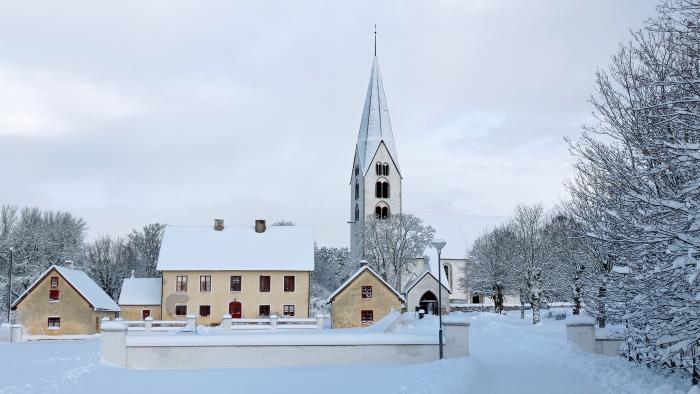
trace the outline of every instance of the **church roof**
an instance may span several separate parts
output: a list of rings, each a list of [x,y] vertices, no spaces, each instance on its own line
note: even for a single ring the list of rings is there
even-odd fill
[[[368,171],[371,166],[374,157],[381,143],[384,143],[392,158],[399,174],[401,172],[399,167],[398,160],[383,84],[380,73],[378,61],[376,56],[374,56],[368,88],[361,121],[356,149],[356,160],[358,160],[364,174]]]
[[[406,284],[403,289],[404,294],[408,294],[416,284],[417,284],[427,275],[432,277],[436,283],[440,283],[432,272],[426,270],[421,274],[417,276]],[[453,292],[447,287],[445,282],[442,282],[441,284],[444,289],[448,291],[449,294]]]

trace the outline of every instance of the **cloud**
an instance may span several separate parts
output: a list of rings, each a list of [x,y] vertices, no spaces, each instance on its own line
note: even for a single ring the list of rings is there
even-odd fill
[[[0,67],[0,111],[0,135],[43,136],[61,134],[96,123],[107,122],[133,115],[146,109],[138,97],[130,96],[112,84],[102,81],[94,81],[79,75],[53,71],[25,70],[14,67]]]
[[[348,245],[350,189],[347,183],[371,64],[373,24],[379,27],[379,56],[404,182],[404,208],[408,210],[506,216],[517,202],[555,201],[565,194],[561,182],[570,172],[570,159],[561,136],[575,136],[590,117],[588,103],[596,68],[606,65],[617,44],[653,12],[654,2],[594,0],[582,3],[544,1],[420,2],[393,1],[289,2],[170,1],[105,3],[101,2],[9,2],[0,14],[0,158],[0,202],[72,211],[88,220],[91,235],[107,232],[118,235],[151,221],[186,224],[209,223],[217,216],[232,224],[246,224],[257,218],[288,219],[315,227],[319,245]]]

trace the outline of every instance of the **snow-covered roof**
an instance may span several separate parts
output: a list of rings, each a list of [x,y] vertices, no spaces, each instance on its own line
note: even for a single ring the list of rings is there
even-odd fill
[[[81,271],[61,266],[53,265],[48,269],[14,302],[13,307],[17,306],[22,299],[33,290],[35,286],[49,274],[54,269],[88,302],[97,310],[112,311],[120,311],[119,307],[110,296],[105,293],[88,275]]]
[[[165,228],[157,265],[159,271],[186,270],[253,270],[314,271],[314,236],[312,227],[296,226],[270,226],[262,233],[255,232],[254,226],[227,226],[221,231],[214,230],[213,226],[177,226],[169,225]]]
[[[365,265],[359,269],[342,284],[328,297],[327,303],[331,303],[335,297],[361,274],[366,271],[367,271],[377,278],[396,295],[402,302],[406,302],[405,301],[404,297],[399,293],[390,285],[379,275],[373,270],[369,266]]]
[[[384,143],[392,158],[399,174],[401,173],[399,166],[394,140],[383,84],[376,55],[373,60],[370,78],[359,131],[356,149],[356,157],[362,169],[362,173],[366,174],[370,167],[373,159],[381,143]]]
[[[161,278],[132,278],[134,277],[124,279],[121,290],[118,305],[161,305],[161,299],[162,283]]]
[[[437,277],[431,272],[426,270],[415,278],[408,282],[405,286],[404,290],[403,290],[405,294],[408,294],[412,288],[422,280],[426,275],[430,275],[436,282],[438,281]],[[451,294],[451,290],[447,287],[445,282],[441,282],[442,287],[443,287]]]

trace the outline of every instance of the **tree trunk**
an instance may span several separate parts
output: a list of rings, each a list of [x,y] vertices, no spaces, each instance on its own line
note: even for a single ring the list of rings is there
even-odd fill
[[[496,298],[496,303],[495,301],[497,312],[497,313],[501,314],[503,312],[504,306],[504,297],[502,292],[501,289],[499,289]]]
[[[525,300],[524,293],[521,289],[520,294],[520,305],[521,319],[524,319],[525,317]]]
[[[533,325],[541,324],[540,323],[540,298],[539,291],[536,291],[531,293],[531,298],[530,300],[532,309],[533,319]]]
[[[581,277],[580,271],[577,272],[574,278],[573,289],[573,299],[574,305],[572,315],[579,315],[581,307],[582,290]]]
[[[600,286],[598,296],[598,309],[599,315],[597,319],[600,328],[605,328],[606,324],[606,315],[605,304],[606,288]]]

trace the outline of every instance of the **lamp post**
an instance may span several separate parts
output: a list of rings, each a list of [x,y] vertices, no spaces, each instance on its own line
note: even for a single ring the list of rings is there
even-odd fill
[[[438,300],[439,322],[439,359],[443,359],[443,343],[442,320],[442,304],[441,300],[442,290],[441,278],[442,274],[441,259],[441,252],[442,248],[446,245],[446,241],[442,239],[436,239],[432,241],[432,246],[437,250],[438,256]]]
[[[12,272],[13,264],[13,252],[14,248],[10,246],[9,250],[10,254],[9,255],[9,263],[8,276],[9,280],[8,283],[7,306],[7,322],[10,323],[11,299]]]

